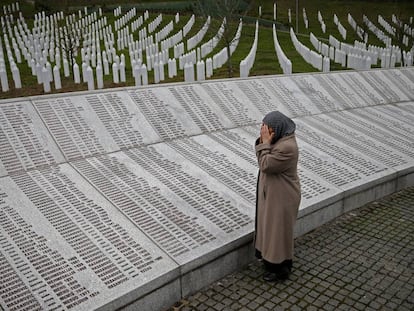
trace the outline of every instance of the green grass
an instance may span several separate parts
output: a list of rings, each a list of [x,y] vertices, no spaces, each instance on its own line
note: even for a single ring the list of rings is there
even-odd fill
[[[341,23],[347,30],[347,38],[345,42],[352,44],[359,39],[348,23],[347,18],[349,12],[360,26],[364,25],[361,18],[364,14],[380,28],[377,18],[380,13],[390,24],[392,12],[405,19],[414,15],[414,1],[361,1],[339,0],[333,1],[311,0],[299,0],[298,38],[303,44],[314,50],[308,37],[311,32],[321,40],[327,41],[330,33],[339,40],[343,41],[336,26],[333,22],[333,14],[337,15]],[[250,76],[282,74],[274,48],[272,27],[270,26],[273,19],[273,6],[274,0],[262,1],[256,0],[254,5],[248,14],[254,21],[258,14],[257,6],[262,5],[262,13],[259,34],[258,47],[255,62],[250,72]],[[9,98],[42,94],[44,88],[37,83],[37,79],[31,73],[31,69],[23,62],[19,67],[23,88],[18,90],[14,88],[12,77],[9,72],[9,83],[10,91],[0,93],[0,98]],[[242,34],[239,44],[231,59],[233,67],[233,77],[239,77],[239,63],[249,54],[254,38],[255,23],[245,21],[243,25]],[[318,71],[305,62],[295,49],[290,38],[289,32],[278,30],[277,34],[279,42],[286,56],[291,60],[293,73],[313,72]],[[296,2],[292,0],[277,0],[277,22],[283,25],[287,28],[291,26],[296,27]],[[126,66],[127,82],[114,85],[112,81],[112,76],[105,76],[104,81],[105,88],[121,86],[134,86],[128,50],[117,51],[118,56],[123,53],[126,59]],[[20,8],[30,29],[33,28],[34,8],[28,1],[20,2]],[[86,83],[77,85],[72,82],[72,78],[62,78],[63,89],[58,92],[78,91],[87,89]],[[196,16],[196,21],[190,32],[183,40],[186,46],[187,40],[198,32],[205,23],[206,18],[202,16]],[[213,20],[209,30],[200,45],[208,40],[217,33],[222,20]],[[174,24],[174,28],[170,35],[174,34],[186,24],[192,13],[181,13],[179,23]],[[222,68],[215,70],[212,79],[228,78],[228,70],[225,63]],[[154,33],[158,31],[175,18],[175,13],[169,13],[163,12],[163,21]],[[165,67],[166,82],[176,82],[185,80],[183,71],[178,71],[178,76],[172,79],[168,78],[167,65]],[[321,29],[317,16],[318,9],[321,13],[327,27],[325,35]],[[370,31],[369,36],[369,44],[384,46]],[[304,6],[309,20],[309,29],[305,29],[302,12]],[[222,39],[209,56],[211,57],[225,46]],[[110,9],[105,13],[109,23],[113,24],[115,17]],[[153,20],[160,12],[150,12],[150,17],[144,25]],[[331,62],[331,70],[343,70],[340,65]],[[230,26],[234,34],[239,23],[235,21]],[[288,21],[288,11],[290,7],[292,15],[292,25]],[[153,83],[153,72],[149,72],[149,82]],[[16,2],[13,0],[3,0],[2,4]],[[169,57],[173,57],[173,49],[171,48]],[[133,36],[136,41],[138,37],[137,31]],[[142,15],[141,11],[137,10],[137,16]],[[72,1],[73,6],[80,1]],[[54,88],[52,82],[52,92],[56,92]],[[80,55],[77,60],[80,65]],[[9,69],[7,61],[5,66]],[[169,5],[174,5],[172,0]],[[132,4],[134,0],[127,3]],[[145,52],[143,52],[145,62]]]

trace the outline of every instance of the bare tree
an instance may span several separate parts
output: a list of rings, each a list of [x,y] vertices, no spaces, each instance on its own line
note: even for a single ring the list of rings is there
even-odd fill
[[[74,72],[73,71],[74,60],[77,55],[80,44],[80,34],[79,30],[75,27],[75,23],[71,22],[66,18],[66,24],[60,27],[59,28],[60,42],[59,42],[61,50],[65,54],[65,58],[68,60],[70,72]]]
[[[407,48],[409,42],[405,42],[410,38],[410,36],[406,34],[406,29],[412,29],[413,25],[408,22],[410,22],[409,18],[405,18],[400,14],[394,15],[395,19],[394,18],[395,32],[395,41],[396,45],[400,48],[401,54],[401,66],[405,65],[404,64],[404,59],[403,57],[405,48]]]
[[[412,37],[411,38],[411,33],[409,34],[405,32],[413,29],[412,17],[410,17],[411,14],[403,9],[402,5],[404,1],[402,0],[394,0],[394,9],[395,13],[393,15],[393,22],[392,26],[395,30],[394,39],[394,44],[400,48],[401,54],[401,66],[405,65],[403,57],[404,51],[409,45],[410,42],[406,42],[411,40],[411,44],[414,48]]]
[[[217,19],[224,20],[223,26],[222,39],[227,50],[228,59],[226,64],[228,72],[228,77],[233,77],[233,69],[231,53],[230,54],[232,45],[236,43],[239,39],[235,33],[233,25],[239,22],[240,18],[245,15],[250,8],[252,1],[240,0],[198,0],[198,5],[201,11],[204,16],[210,16]]]

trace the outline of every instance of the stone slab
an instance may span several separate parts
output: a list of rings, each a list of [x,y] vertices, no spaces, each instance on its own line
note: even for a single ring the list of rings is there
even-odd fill
[[[290,77],[297,86],[303,95],[305,95],[310,103],[317,111],[317,113],[324,113],[333,111],[337,110],[341,108],[340,104],[334,100],[330,94],[324,90],[318,82],[310,75],[299,75]]]
[[[220,81],[208,82],[197,85],[199,86],[199,94],[209,102],[214,102],[233,124],[233,127],[238,126],[243,126],[254,123],[260,122],[262,115],[263,115],[261,102],[256,101],[252,101],[249,92],[245,92],[239,87],[237,82],[224,80]],[[250,88],[257,88],[255,80],[250,81],[246,81]],[[267,94],[261,94],[266,98]]]
[[[381,71],[381,74],[386,77],[387,77],[390,82],[402,93],[410,100],[414,100],[414,81],[403,73],[407,71],[404,69],[388,69],[390,70],[385,70]]]
[[[369,107],[362,109],[354,109],[352,114],[338,113],[332,113],[315,116],[306,119],[307,124],[321,132],[332,140],[345,144],[346,146],[363,154],[373,160],[380,163],[384,166],[400,171],[412,167],[412,158],[408,155],[391,146],[378,135],[370,135],[375,133],[366,122],[367,120],[364,116],[372,118],[376,115],[378,120],[382,119],[385,126],[392,123],[396,127],[398,126],[401,131],[401,135],[408,136],[411,126],[402,120],[395,119],[390,117],[387,107],[391,107],[388,105],[379,107]],[[350,121],[358,115],[360,115],[365,121],[359,120],[352,123]]]
[[[319,83],[318,90],[323,90],[329,94],[337,105],[341,108],[339,110],[351,109],[362,106],[361,100],[362,101],[361,97],[356,94],[355,90],[350,87],[346,84],[342,82],[341,76],[341,72],[333,72],[329,75],[323,74],[317,74],[310,76]]]
[[[158,144],[153,146],[152,150],[131,150],[126,154],[142,166],[147,161],[146,167],[154,176],[165,184],[192,208],[204,216],[203,222],[217,239],[204,246],[211,252],[219,245],[225,245],[250,233],[253,229],[254,207],[252,202],[248,200],[251,196],[247,191],[243,193],[244,187],[230,180],[225,176],[237,170],[242,174],[240,167],[230,161],[225,155],[209,151],[205,144],[199,143],[199,135],[191,138],[175,140],[167,144]],[[210,261],[208,254],[204,254],[202,258],[198,258],[197,250],[192,250],[191,253],[176,259],[181,265],[182,271],[191,270],[207,260]],[[245,172],[239,180],[249,174]],[[220,159],[223,163],[217,163],[216,159]],[[223,175],[222,168],[227,168]],[[200,158],[202,152],[205,156]]]
[[[66,162],[61,152],[37,114],[29,101],[14,101],[11,103],[4,103],[0,104],[0,176],[21,172],[40,167],[52,165],[59,163]]]
[[[355,98],[360,98],[355,103],[357,107],[361,107],[378,105],[386,103],[384,98],[378,94],[372,87],[372,86],[363,80],[365,79],[356,72],[352,71],[350,72],[347,71],[345,72],[336,73],[337,81],[338,84],[348,89],[354,94]]]
[[[387,76],[383,75],[382,71],[371,71],[363,71],[357,72],[363,77],[363,81],[370,85],[373,90],[384,99],[385,103],[390,104],[388,103],[393,103],[407,100],[409,99],[404,92],[402,92],[400,88],[395,85]]]
[[[160,139],[133,102],[126,92],[104,92],[102,93],[93,93],[86,95],[64,96],[58,97],[54,96],[34,100],[34,105],[50,132],[68,160],[80,158],[117,151],[122,149],[156,142]]]
[[[221,247],[225,244],[244,236],[252,231],[253,216],[252,209],[247,201],[232,191],[191,162],[178,153],[174,148],[163,143],[141,148],[137,148],[109,155],[73,162],[74,167],[139,228],[147,235],[162,249],[181,266],[182,272],[188,264],[188,270],[195,264],[197,258],[204,257],[215,249]],[[184,146],[191,143],[181,139]],[[180,144],[175,141],[175,149]]]
[[[358,151],[328,136],[328,134],[316,129],[309,124],[312,117],[308,119],[304,118],[296,121],[297,126],[296,137],[297,135],[300,151],[300,164],[321,178],[348,193],[360,185],[377,179],[395,172],[378,162],[367,157]]]
[[[14,274],[12,281],[21,283],[20,289],[14,294],[20,296],[22,300],[35,300],[41,309],[68,308],[75,310],[88,310],[109,305],[113,308],[118,308],[150,292],[179,276],[178,266],[130,221],[103,197],[68,164],[57,166],[42,170],[34,170],[24,174],[0,178],[0,188],[2,193],[1,214],[2,275]]]
[[[182,86],[177,85],[169,87],[147,88],[132,90],[127,91],[131,97],[145,116],[151,125],[164,140],[172,139],[185,136],[189,136],[234,126],[221,109],[212,101],[207,99],[200,86],[193,84],[186,84]]]
[[[382,125],[376,121],[374,116],[366,113],[369,110],[363,109],[357,109],[353,111],[346,111],[335,114],[338,121],[347,126],[351,127],[355,130],[360,132],[374,140],[378,143],[387,145],[396,155],[400,154],[408,159],[413,159],[414,157],[413,141],[410,137],[409,131],[401,129],[396,129],[392,124]],[[409,129],[412,125],[401,125],[401,123],[394,119],[395,124],[400,123],[400,127]]]

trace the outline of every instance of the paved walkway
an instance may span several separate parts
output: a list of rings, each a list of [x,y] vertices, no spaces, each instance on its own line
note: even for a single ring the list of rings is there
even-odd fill
[[[295,240],[294,270],[289,280],[282,283],[268,283],[262,280],[263,269],[260,262],[253,262],[243,270],[227,276],[209,287],[177,303],[167,310],[253,310],[257,311],[276,310],[414,310],[414,186],[353,211]]]

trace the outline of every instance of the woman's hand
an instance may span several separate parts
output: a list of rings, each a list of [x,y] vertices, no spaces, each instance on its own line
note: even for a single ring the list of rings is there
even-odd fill
[[[274,132],[265,124],[262,124],[260,131],[260,138],[262,143],[267,144],[271,144],[271,142],[274,136]]]

